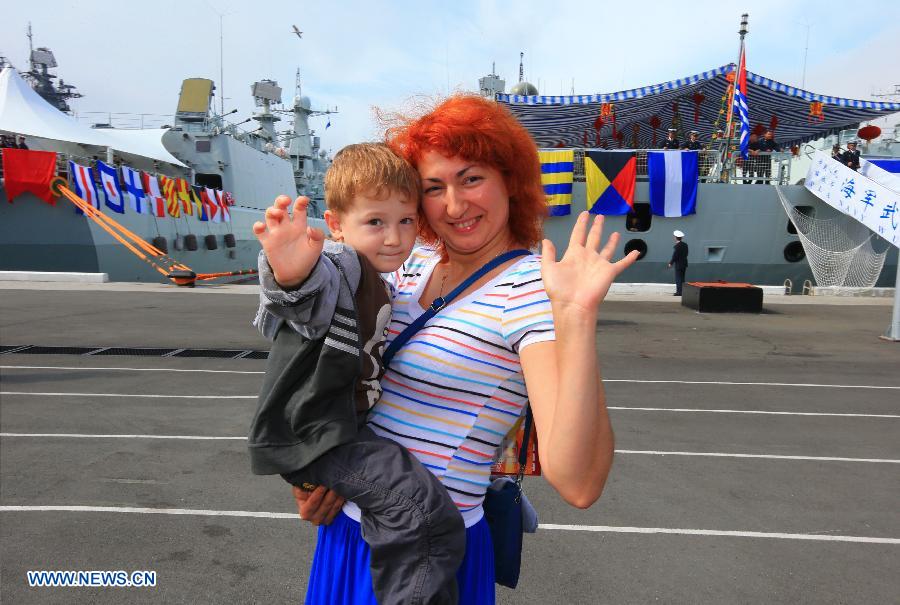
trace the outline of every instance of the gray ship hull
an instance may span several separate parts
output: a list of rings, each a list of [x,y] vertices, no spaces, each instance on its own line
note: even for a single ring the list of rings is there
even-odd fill
[[[232,219],[228,222],[201,221],[194,216],[158,218],[148,214],[137,214],[126,204],[125,214],[118,214],[101,205],[103,212],[127,229],[149,242],[159,235],[167,239],[169,255],[198,273],[216,273],[255,269],[260,246],[252,232],[252,224],[263,217],[264,207],[282,193],[293,197],[298,193],[291,161],[251,147],[223,134],[214,135],[204,131],[188,132],[172,130],[166,133],[164,140],[168,149],[180,157],[190,158],[195,173],[220,180],[214,185],[233,194],[238,204],[229,208]],[[52,206],[29,194],[17,197],[11,204],[7,202],[5,189],[0,184],[0,270],[106,273],[111,281],[144,282],[168,282],[163,275],[127,249],[93,221],[75,212],[75,206],[62,197]],[[128,163],[132,168],[155,172],[153,161],[133,156]],[[180,244],[188,233],[197,236],[197,250],[187,250]],[[229,232],[235,236],[235,248],[226,248],[225,237]],[[208,142],[207,152],[195,153],[198,142]],[[216,249],[208,249],[205,239],[214,235]],[[56,150],[53,142],[38,142],[48,149]],[[322,219],[310,219],[313,225],[324,227]],[[239,278],[222,278],[233,282]]]
[[[674,271],[667,268],[674,246],[673,230],[683,231],[690,250],[687,277],[689,281],[728,281],[745,282],[761,285],[782,285],[787,278],[793,282],[795,292],[799,292],[804,280],[814,281],[811,269],[805,258],[796,263],[785,259],[785,247],[800,240],[797,235],[789,233],[789,220],[772,185],[741,185],[701,182],[698,188],[697,213],[686,217],[670,218],[653,216],[648,231],[630,233],[625,226],[625,216],[609,216],[605,218],[606,232],[618,231],[622,236],[617,254],[621,256],[630,240],[642,240],[647,247],[645,256],[622,274],[618,281],[624,283],[654,283],[673,282]],[[572,215],[548,218],[544,227],[545,235],[552,240],[561,254],[568,242],[568,237],[578,212],[585,208],[585,182],[574,182]],[[815,197],[802,185],[788,185],[781,188],[792,205],[813,207],[818,218],[828,218],[838,213]],[[894,286],[897,262],[897,249],[893,248],[888,254],[877,287]],[[635,191],[635,203],[649,203],[649,184],[638,180]]]
[[[673,273],[666,266],[672,254],[673,229],[685,231],[690,250],[687,278],[691,281],[737,281],[765,285],[780,285],[790,278],[797,292],[804,280],[814,279],[806,259],[793,263],[785,259],[784,248],[799,238],[788,230],[789,221],[772,186],[764,185],[699,184],[697,214],[679,218],[652,217],[648,231],[630,232],[625,229],[625,216],[606,217],[607,231],[619,231],[622,237],[618,254],[623,254],[625,244],[632,240],[642,240],[647,247],[646,255],[619,278],[623,283],[663,283],[672,281]],[[0,189],[0,270],[104,272],[114,281],[163,282],[167,280],[88,219],[75,213],[72,205],[64,198],[53,207],[26,193],[10,204]],[[233,271],[255,268],[259,247],[250,227],[262,217],[263,209],[234,206],[231,223],[203,223],[192,217],[156,218],[127,211],[125,215],[111,214],[119,223],[148,240],[160,235],[168,240],[170,255],[200,273]],[[559,250],[564,250],[574,221],[585,200],[585,183],[574,183],[572,216],[547,218],[545,235],[553,240]],[[821,219],[836,212],[799,185],[782,187],[792,205],[813,207]],[[897,250],[892,248],[876,286],[893,286],[897,263]],[[188,233],[198,236],[197,251],[175,250],[175,242]],[[648,201],[648,183],[638,181],[634,200],[639,203]],[[226,249],[223,236],[232,231],[237,247]],[[205,235],[215,235],[217,250],[205,249]]]
[[[4,190],[0,190],[0,270],[107,273],[111,281],[168,282],[162,275],[119,243],[91,220],[75,213],[74,206],[64,198],[51,206],[29,194],[17,197],[12,204],[7,203]],[[166,238],[170,256],[188,266],[197,273],[229,272],[255,268],[259,245],[252,233],[252,224],[263,216],[262,209],[234,206],[231,210],[231,223],[216,223],[202,222],[193,217],[171,218],[156,218],[127,211],[123,215],[111,213],[112,217],[127,229],[150,241],[158,235]],[[174,248],[188,234],[197,235],[198,249],[193,251]],[[223,237],[229,232],[235,235],[235,248],[227,248]],[[214,235],[217,247],[214,251],[206,249],[206,235]],[[314,224],[323,221],[311,219]],[[238,278],[225,278],[232,282]]]

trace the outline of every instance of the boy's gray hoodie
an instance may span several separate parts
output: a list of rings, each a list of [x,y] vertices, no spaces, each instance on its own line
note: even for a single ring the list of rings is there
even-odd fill
[[[304,467],[329,450],[352,440],[357,435],[357,416],[354,397],[354,386],[361,373],[361,346],[354,295],[359,285],[361,269],[357,253],[341,243],[326,241],[323,253],[310,276],[296,290],[284,290],[277,284],[263,251],[259,255],[260,305],[254,324],[266,338],[273,341],[256,414],[252,422],[248,439],[252,471],[256,474],[288,474]]]

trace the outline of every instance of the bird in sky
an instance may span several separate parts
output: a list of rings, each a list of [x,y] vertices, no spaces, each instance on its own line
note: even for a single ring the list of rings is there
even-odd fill
[[[302,38],[302,31],[300,31],[296,25],[292,25],[293,31],[298,37],[298,38]]]

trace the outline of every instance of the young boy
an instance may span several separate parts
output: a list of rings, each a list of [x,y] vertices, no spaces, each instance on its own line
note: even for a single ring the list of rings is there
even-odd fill
[[[373,585],[379,603],[457,603],[455,574],[465,552],[465,530],[461,516],[442,484],[403,447],[372,432],[365,423],[368,410],[381,397],[382,354],[390,316],[390,290],[379,274],[397,271],[409,255],[416,239],[420,186],[417,172],[382,143],[345,146],[336,156],[325,177],[326,222],[335,241],[325,241],[321,231],[306,226],[306,198],[297,198],[292,218],[287,213],[288,198],[281,198],[253,228],[263,247],[259,257],[261,304],[254,324],[273,344],[249,439],[252,471],[257,474],[280,474],[292,484],[308,491],[321,484],[360,506],[362,536],[370,546]]]

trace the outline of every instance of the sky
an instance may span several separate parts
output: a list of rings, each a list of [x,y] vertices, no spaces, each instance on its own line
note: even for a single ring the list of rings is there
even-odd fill
[[[312,117],[311,125],[327,150],[336,151],[348,143],[380,138],[372,108],[401,109],[422,96],[436,98],[454,91],[474,91],[493,65],[509,87],[518,80],[519,52],[524,52],[525,79],[539,86],[541,95],[572,94],[588,94],[618,91],[692,75],[737,60],[740,14],[748,11],[747,69],[786,83],[824,94],[863,99],[893,90],[900,82],[900,1],[872,0],[861,11],[845,1],[635,1],[429,0],[300,2],[261,3],[236,0],[158,0],[142,3],[117,1],[1,0],[0,53],[19,69],[27,68],[28,46],[25,30],[30,21],[36,45],[52,49],[59,65],[55,72],[85,95],[71,103],[78,117],[88,123],[108,120],[93,112],[113,112],[119,124],[140,124],[136,114],[145,114],[145,125],[170,122],[182,81],[189,77],[207,77],[217,82],[217,95],[224,91],[224,111],[239,110],[227,119],[238,123],[254,111],[250,83],[266,78],[279,81],[286,105],[293,99],[296,69],[300,68],[303,94],[311,97],[314,110],[337,109],[326,130],[327,117]],[[301,40],[292,33],[292,24],[304,32]],[[220,15],[224,42],[220,58]]]

